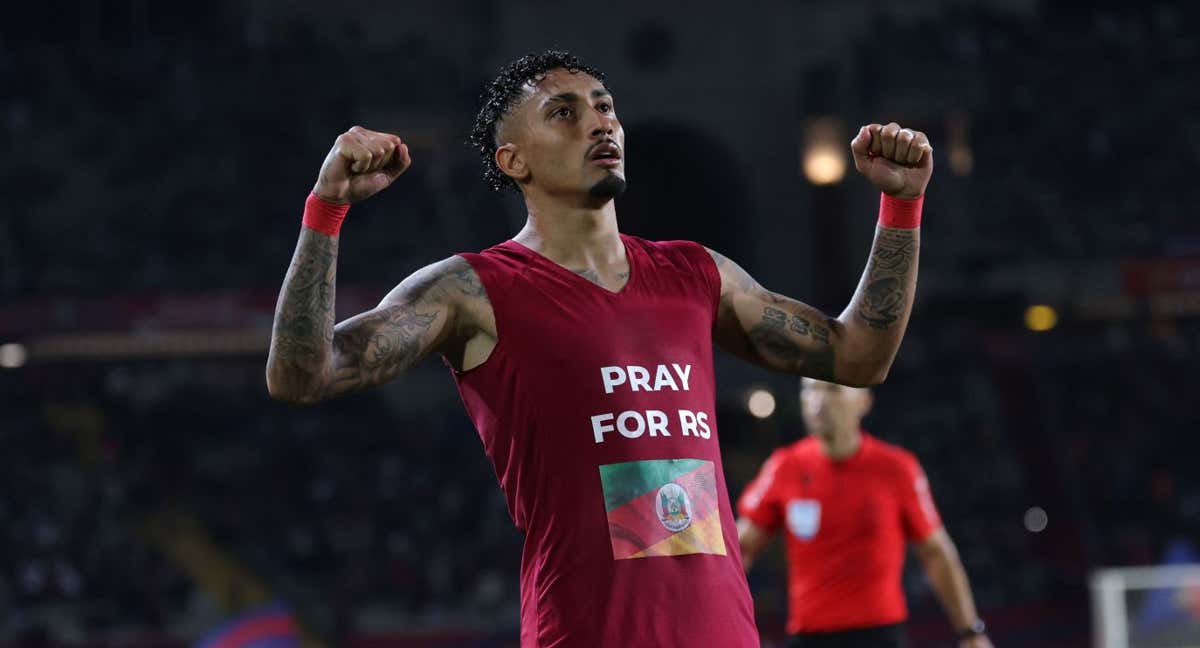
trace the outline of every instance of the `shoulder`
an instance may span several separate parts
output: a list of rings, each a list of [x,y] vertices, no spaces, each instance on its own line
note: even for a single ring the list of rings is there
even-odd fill
[[[739,506],[757,509],[764,505],[770,506],[781,497],[781,493],[786,489],[786,477],[789,472],[790,457],[789,446],[776,449],[762,464],[756,476],[747,485],[739,499]]]
[[[722,254],[705,246],[701,246],[705,253],[712,262],[721,283],[722,294],[729,292],[747,292],[762,288],[748,272],[735,262]]]
[[[408,286],[414,289],[437,290],[449,291],[453,294],[465,290],[470,291],[479,281],[478,275],[470,262],[461,255],[454,255],[430,264],[414,272],[401,282],[400,287]]]
[[[789,455],[799,458],[803,458],[815,455],[819,456],[822,454],[820,442],[816,437],[810,435],[806,435],[783,448]]]
[[[425,266],[409,275],[382,300],[380,306],[427,304],[437,304],[471,310],[481,306],[486,306],[488,299],[479,275],[467,259],[459,255],[454,255]]]
[[[814,444],[814,440],[809,437],[804,437],[796,442],[777,448],[763,465],[764,472],[769,468],[774,471],[782,470],[784,471],[801,464],[816,456],[814,449],[818,450]]]
[[[623,239],[627,246],[640,248],[660,264],[667,263],[674,265],[686,264],[691,265],[711,265],[711,255],[706,247],[696,242],[688,240],[677,240],[653,241],[630,235],[622,234]]]
[[[704,246],[694,241],[681,239],[675,240],[649,240],[637,236],[626,234],[620,234],[627,244],[634,244],[645,248],[666,251],[676,251],[682,253],[693,253],[707,249]]]
[[[914,453],[902,447],[882,440],[875,437],[868,437],[873,448],[873,453],[879,461],[894,469],[900,476],[907,477],[918,474],[922,471],[919,460]]]
[[[722,280],[719,270],[708,249],[701,244],[688,240],[651,241],[623,234],[622,238],[628,249],[640,251],[653,265],[656,270],[672,273],[686,279],[686,284],[702,289],[705,299],[709,301],[715,317],[721,291]]]
[[[758,479],[765,482],[772,483],[776,480],[776,476],[788,461],[789,454],[788,447],[782,447],[773,451],[763,463],[759,469],[758,474]]]
[[[754,502],[766,499],[778,500],[785,497],[791,492],[800,476],[810,464],[807,455],[811,454],[806,438],[798,442],[777,448],[762,465],[755,479],[746,491],[747,502]]]

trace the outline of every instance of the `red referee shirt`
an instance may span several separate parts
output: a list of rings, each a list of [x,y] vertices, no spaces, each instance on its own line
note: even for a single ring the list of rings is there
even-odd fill
[[[833,631],[899,623],[908,617],[900,580],[907,542],[922,541],[941,527],[941,520],[932,499],[924,472],[913,454],[864,433],[859,451],[844,460],[834,461],[825,454],[819,440],[811,436],[776,451],[745,490],[738,504],[739,513],[770,533],[785,529],[789,577],[789,633]]]

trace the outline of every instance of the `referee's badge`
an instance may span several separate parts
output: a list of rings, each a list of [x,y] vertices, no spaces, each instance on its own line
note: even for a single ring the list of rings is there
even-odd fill
[[[820,526],[821,506],[819,501],[808,499],[789,500],[787,507],[787,525],[792,534],[798,538],[807,541],[812,539],[818,531]]]

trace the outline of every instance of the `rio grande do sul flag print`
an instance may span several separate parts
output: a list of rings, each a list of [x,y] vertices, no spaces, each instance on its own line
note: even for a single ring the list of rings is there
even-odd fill
[[[656,556],[675,556],[693,554],[727,555],[720,520],[714,463],[694,458],[638,461],[603,465],[599,467],[614,559],[629,559]]]

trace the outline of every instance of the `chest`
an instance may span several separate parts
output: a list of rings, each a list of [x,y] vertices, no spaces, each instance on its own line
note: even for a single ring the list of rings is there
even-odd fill
[[[668,289],[643,277],[632,279],[619,294],[571,277],[539,276],[514,286],[514,305],[497,324],[501,335],[565,379],[570,379],[573,372],[596,374],[601,367],[619,366],[626,368],[628,384],[635,390],[669,389],[672,383],[656,373],[660,365],[695,365],[711,359],[711,312],[702,299],[690,291]],[[673,370],[667,377],[679,383],[680,376]],[[643,367],[650,373],[647,379],[638,370],[629,367]]]
[[[885,473],[862,466],[850,466],[824,461],[795,466],[789,472],[787,486],[782,493],[787,526],[791,535],[800,540],[810,540],[818,536],[832,539],[872,536],[901,530],[902,521],[899,501],[891,481]]]

